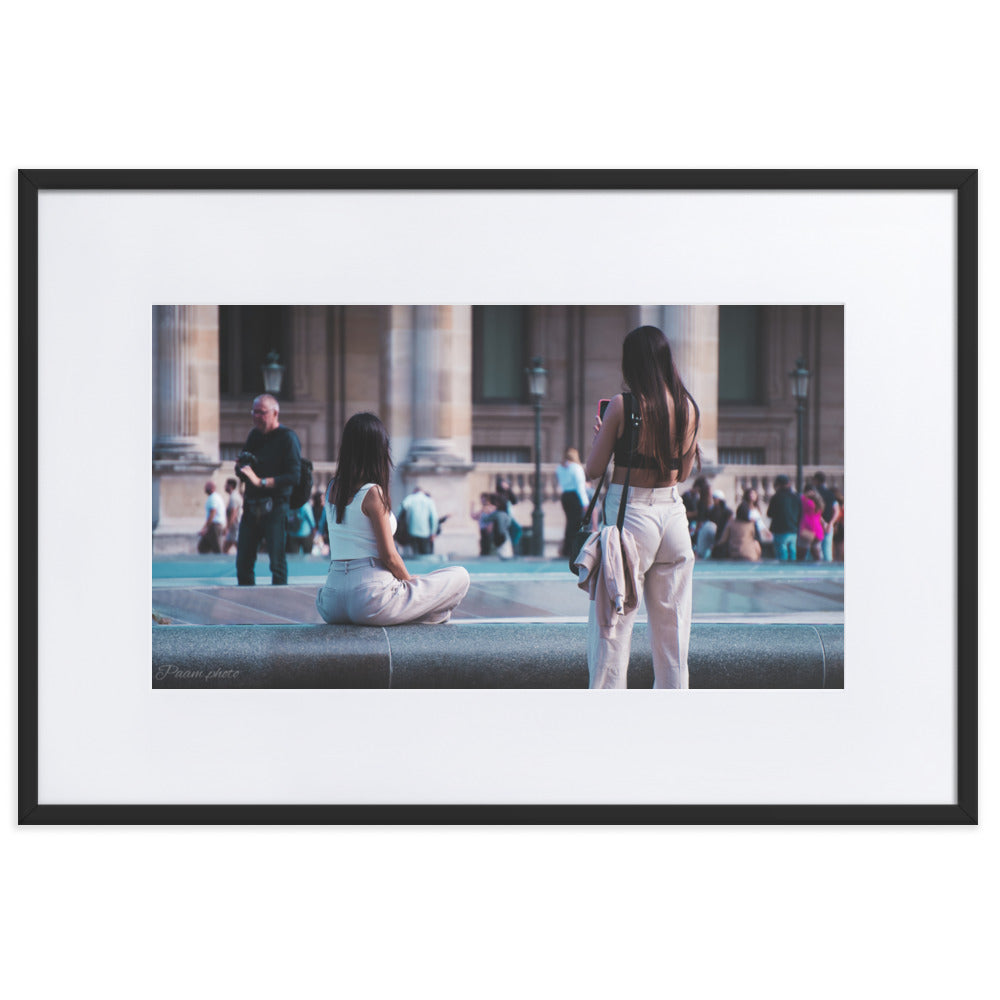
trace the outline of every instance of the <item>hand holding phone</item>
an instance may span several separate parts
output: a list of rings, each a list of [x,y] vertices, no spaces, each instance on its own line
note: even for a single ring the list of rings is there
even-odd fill
[[[598,409],[598,414],[595,420],[594,431],[596,435],[600,430],[606,410],[610,402],[610,399],[600,399]]]

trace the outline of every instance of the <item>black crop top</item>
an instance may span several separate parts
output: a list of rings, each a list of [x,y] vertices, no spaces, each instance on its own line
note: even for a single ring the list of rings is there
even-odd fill
[[[614,451],[614,459],[616,468],[625,468],[629,463],[629,453],[628,426],[626,432],[618,439]],[[659,471],[659,465],[653,457],[634,451],[632,455],[631,467],[635,469],[647,469],[655,471]],[[680,470],[682,466],[682,458],[672,458],[667,461],[666,466],[668,470]],[[625,405],[625,416],[627,425],[630,406],[631,393],[626,392],[622,394]]]

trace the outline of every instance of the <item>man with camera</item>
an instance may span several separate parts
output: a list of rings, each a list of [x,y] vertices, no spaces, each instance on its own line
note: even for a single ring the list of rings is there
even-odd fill
[[[255,585],[254,567],[261,538],[266,540],[273,585],[287,584],[286,539],[286,523],[290,493],[299,479],[301,454],[299,441],[295,432],[279,423],[279,404],[273,396],[264,394],[254,400],[252,409],[253,427],[236,462],[236,474],[246,485],[243,514],[239,528],[236,558],[238,585]]]

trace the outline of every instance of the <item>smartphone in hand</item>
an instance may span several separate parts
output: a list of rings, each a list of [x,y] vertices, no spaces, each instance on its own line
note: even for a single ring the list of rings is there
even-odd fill
[[[606,410],[610,402],[610,399],[601,399],[599,402],[599,415],[602,421],[604,417]]]

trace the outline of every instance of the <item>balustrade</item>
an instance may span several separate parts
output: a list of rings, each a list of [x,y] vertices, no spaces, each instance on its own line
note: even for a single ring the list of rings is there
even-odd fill
[[[721,467],[709,478],[713,488],[720,489],[726,494],[727,502],[737,501],[747,487],[757,488],[763,502],[774,494],[774,478],[783,473],[794,483],[795,465],[727,465]],[[498,477],[510,482],[513,490],[522,500],[530,502],[533,496],[535,468],[533,463],[477,463],[470,476],[470,495],[476,503],[480,494],[494,492]],[[542,463],[542,502],[559,501],[560,493],[556,476],[557,463]],[[807,483],[816,471],[822,471],[826,474],[828,486],[846,492],[843,466],[804,466],[804,478]],[[314,490],[324,490],[335,474],[337,462],[314,462]],[[689,486],[696,474],[684,486]]]
[[[522,524],[530,524],[530,512],[532,508],[535,468],[533,463],[481,463],[469,473],[469,496],[473,505],[478,505],[480,493],[494,493],[498,477],[507,480],[520,501],[516,513]],[[728,465],[719,467],[709,479],[712,487],[724,491],[728,507],[735,509],[745,489],[753,487],[760,493],[760,507],[764,512],[774,491],[774,478],[780,474],[787,475],[794,485],[795,465]],[[543,512],[545,516],[545,535],[548,542],[561,540],[564,523],[555,463],[543,463],[541,467]],[[807,484],[816,470],[825,472],[828,486],[846,492],[843,466],[804,466],[804,480]],[[336,472],[337,462],[314,462],[314,490],[324,491]],[[687,489],[697,474],[682,486]]]

